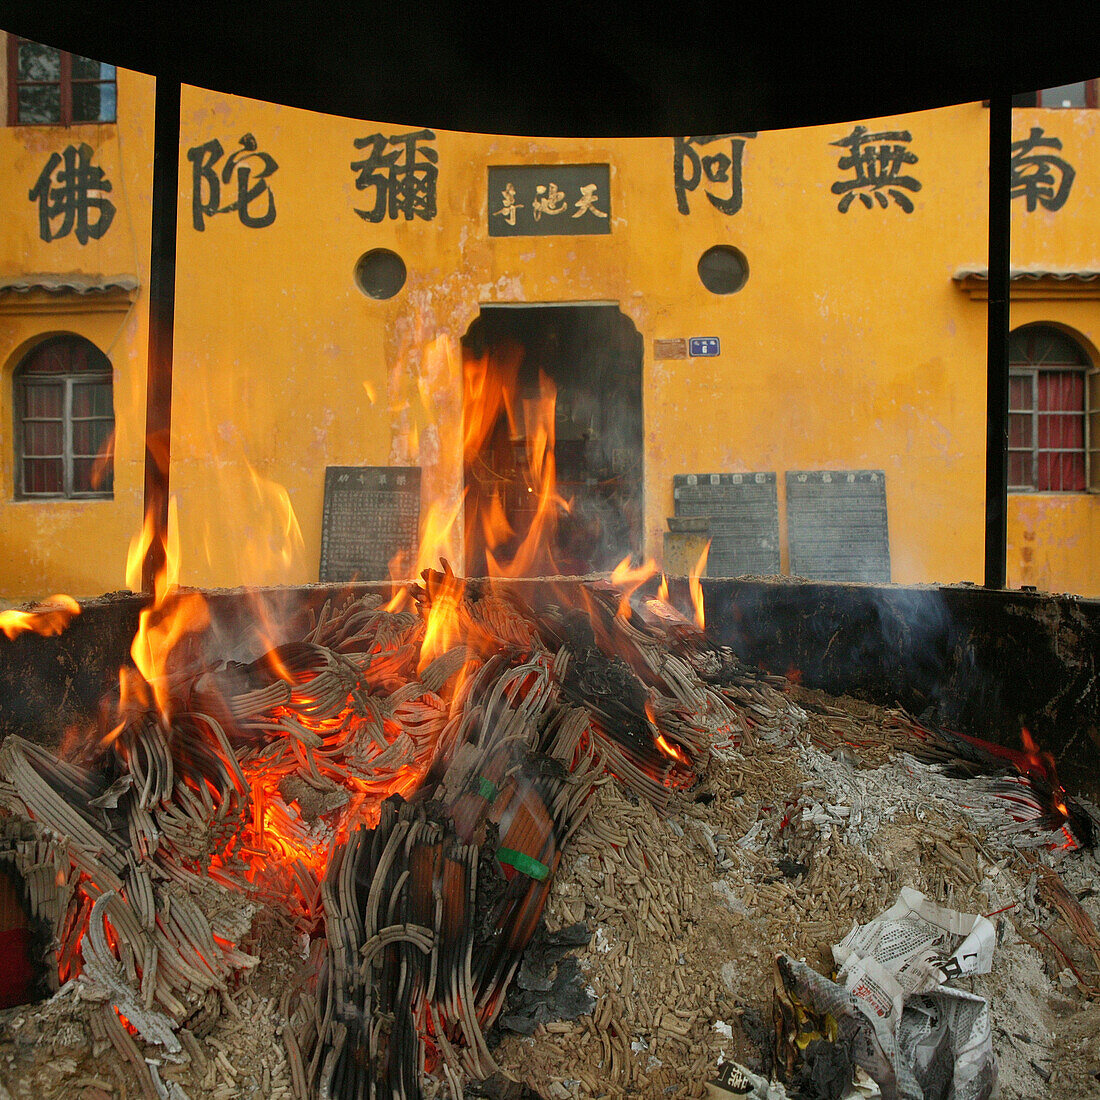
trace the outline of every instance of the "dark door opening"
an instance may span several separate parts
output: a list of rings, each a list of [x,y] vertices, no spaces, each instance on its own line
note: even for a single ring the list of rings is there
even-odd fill
[[[581,305],[484,306],[463,340],[464,377],[466,569],[471,577],[502,571],[513,575],[582,574],[611,570],[624,556],[639,554],[642,545],[643,505],[642,337],[615,305]],[[546,478],[556,475],[556,490],[549,491]]]

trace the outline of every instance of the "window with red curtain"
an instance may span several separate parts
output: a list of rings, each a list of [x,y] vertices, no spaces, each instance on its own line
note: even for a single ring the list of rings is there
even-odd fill
[[[1018,491],[1082,492],[1087,488],[1085,439],[1087,355],[1078,343],[1057,329],[1036,325],[1017,330],[1010,336],[1009,450],[1009,488]]]
[[[14,396],[16,455],[16,495],[20,498],[112,498],[114,425],[112,367],[106,356],[90,342],[78,336],[60,336],[41,342],[26,355],[14,372]]]

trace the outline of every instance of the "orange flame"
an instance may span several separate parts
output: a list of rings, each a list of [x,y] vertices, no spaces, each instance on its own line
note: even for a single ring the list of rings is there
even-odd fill
[[[432,591],[432,602],[428,614],[418,667],[418,674],[438,656],[447,651],[462,640],[464,634],[460,620],[460,612],[466,583],[447,571],[443,576],[442,583]]]
[[[700,579],[706,572],[706,566],[712,541],[708,540],[699,559],[689,575],[689,589],[695,612],[695,621],[700,630],[705,629],[705,614],[703,593]]]
[[[571,507],[557,492],[555,416],[557,393],[554,383],[542,370],[522,393],[520,374],[524,350],[518,345],[506,345],[480,357],[468,353],[463,360],[464,428],[463,451],[468,489],[466,501],[466,536],[474,572],[483,566],[490,577],[517,577],[558,572],[554,559],[559,516]]]
[[[1021,727],[1021,742],[1024,750],[1022,764],[1017,765],[1020,770],[1037,773],[1050,782],[1053,788],[1059,789],[1056,764],[1053,755],[1048,751],[1041,749],[1037,742],[1026,727]]]
[[[690,765],[690,759],[678,746],[667,740],[663,734],[658,734],[655,740],[658,747],[665,755],[678,762],[685,765]]]
[[[131,647],[131,656],[143,681],[151,690],[160,714],[167,720],[171,712],[170,692],[168,687],[169,657],[182,638],[207,626],[209,618],[205,600],[197,593],[180,593],[178,589],[179,567],[178,517],[175,497],[169,501],[169,519],[163,566],[154,579],[153,601],[140,612],[138,628]],[[148,513],[141,533],[132,539],[127,557],[127,581],[132,590],[140,590],[142,564],[156,535],[153,515]],[[144,693],[123,670],[121,684],[124,702],[128,697],[144,700]]]
[[[641,566],[631,567],[631,559],[629,555],[621,560],[611,574],[611,581],[623,590],[617,611],[618,618],[630,618],[630,597],[640,587],[657,573],[657,566],[652,558],[646,560]],[[667,597],[667,585],[665,591]]]
[[[73,617],[80,614],[80,606],[73,597],[62,594],[55,594],[25,612],[11,610],[0,612],[0,631],[13,640],[18,634],[29,631],[44,636],[56,636],[64,631]]]

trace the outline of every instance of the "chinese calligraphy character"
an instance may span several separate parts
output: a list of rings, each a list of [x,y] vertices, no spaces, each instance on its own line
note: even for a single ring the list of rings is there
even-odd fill
[[[551,182],[548,186],[540,184],[536,186],[536,195],[532,209],[534,219],[538,221],[543,213],[552,215],[561,213],[565,210],[567,202],[565,194],[559,189],[555,183]]]
[[[259,151],[256,140],[250,132],[239,138],[240,148],[229,156],[219,176],[214,167],[224,154],[222,144],[216,139],[190,149],[187,155],[193,166],[192,212],[194,228],[201,232],[205,227],[204,218],[236,210],[243,225],[252,228],[263,228],[272,224],[276,215],[274,197],[267,180],[279,166],[270,155]],[[237,199],[224,206],[220,205],[222,184],[229,185],[236,176]],[[253,214],[249,208],[266,193],[267,204],[262,213]]]
[[[600,218],[607,218],[608,214],[597,209],[595,203],[599,201],[597,184],[591,183],[580,186],[580,192],[581,198],[574,205],[577,211],[571,215],[577,219],[586,213],[590,213]]]
[[[1038,203],[1051,211],[1057,211],[1066,203],[1076,172],[1063,158],[1046,153],[1033,154],[1034,149],[1045,148],[1061,150],[1062,144],[1059,139],[1045,136],[1041,127],[1033,127],[1028,137],[1011,144],[1011,198],[1026,197],[1026,210],[1033,213]]]
[[[848,148],[851,152],[838,158],[838,169],[855,171],[855,177],[850,180],[833,182],[831,192],[842,196],[838,204],[839,212],[847,212],[857,194],[864,207],[873,208],[872,197],[884,210],[889,204],[884,189],[904,212],[913,213],[914,205],[902,189],[916,192],[921,190],[922,185],[915,177],[901,174],[902,166],[918,163],[918,157],[905,147],[911,140],[910,131],[887,131],[879,133],[868,133],[867,128],[856,124],[851,134],[830,144],[836,147]]]
[[[674,183],[679,213],[689,215],[688,192],[694,192],[704,179],[710,183],[728,185],[728,194],[717,194],[709,190],[703,190],[711,204],[723,214],[734,215],[742,206],[742,165],[745,137],[754,137],[753,132],[745,135],[717,135],[674,138]],[[697,149],[727,140],[730,144],[728,154],[723,150],[700,155]]]
[[[81,245],[104,236],[115,215],[115,205],[104,195],[112,190],[112,185],[102,169],[91,164],[93,149],[85,143],[67,146],[63,154],[52,153],[27,198],[38,204],[40,238],[46,242],[62,238],[72,232]],[[61,223],[55,228],[52,223],[58,218]]]
[[[387,216],[393,220],[403,216],[407,221],[417,217],[430,221],[436,216],[436,192],[438,153],[434,148],[421,144],[436,139],[433,131],[424,129],[413,132],[387,136],[376,134],[354,141],[355,149],[370,149],[365,159],[351,163],[351,168],[360,172],[355,185],[358,190],[374,190],[374,203],[368,210],[354,209],[359,216],[370,222],[380,222]]]
[[[516,204],[516,191],[513,183],[509,181],[501,192],[502,200],[502,209],[493,212],[494,216],[502,216],[508,224],[514,227],[516,223],[516,216],[517,210],[522,209],[524,204]]]

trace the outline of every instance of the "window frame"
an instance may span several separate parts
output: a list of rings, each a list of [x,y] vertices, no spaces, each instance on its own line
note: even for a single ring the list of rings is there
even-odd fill
[[[1030,446],[1014,447],[1008,438],[1007,455],[1021,454],[1030,456],[1031,483],[1026,485],[1007,484],[1010,493],[1050,493],[1072,495],[1100,492],[1100,373],[1100,369],[1094,366],[1079,339],[1054,325],[1041,323],[1024,325],[1012,332],[1014,337],[1032,330],[1039,332],[1046,330],[1071,342],[1082,356],[1079,362],[1009,362],[1009,379],[1029,378],[1031,400],[1028,408],[1020,409],[1013,408],[1010,388],[1008,412],[1009,426],[1013,415],[1030,415]],[[1040,410],[1039,405],[1039,377],[1040,373],[1078,374],[1082,376],[1083,393],[1081,411]],[[1041,454],[1081,454],[1084,466],[1084,487],[1080,489],[1046,489],[1038,487],[1039,459]],[[1040,447],[1039,422],[1042,415],[1051,416],[1082,416],[1082,443],[1080,447]]]
[[[1084,433],[1085,451],[1086,483],[1087,491],[1091,493],[1100,493],[1100,367],[1093,365],[1085,368],[1085,428]]]
[[[46,45],[13,33],[7,33],[7,123],[8,127],[52,126],[67,127],[89,125],[113,125],[117,123],[118,113],[117,90],[117,67],[114,67],[115,77],[112,81],[72,78],[74,54],[56,47],[60,62],[58,81],[42,81],[20,80],[18,75],[19,47],[21,43],[28,42],[38,45]],[[74,84],[111,84],[115,85],[115,108],[113,117],[108,120],[73,120],[73,88]],[[19,120],[19,87],[24,86],[53,86],[56,82],[59,87],[59,119],[55,122],[24,122]]]
[[[78,490],[74,488],[74,469],[76,460],[97,459],[98,455],[75,454],[73,441],[73,425],[78,422],[108,420],[105,416],[73,416],[73,393],[77,385],[107,385],[111,401],[111,435],[117,424],[114,407],[113,370],[92,370],[49,373],[24,370],[25,363],[44,346],[39,344],[24,356],[12,379],[12,395],[14,450],[15,465],[13,481],[14,497],[17,501],[114,500],[114,445],[111,441],[111,468],[108,487],[103,489]],[[25,488],[26,459],[58,458],[62,459],[62,490],[58,492],[37,492]],[[61,453],[57,455],[30,455],[26,454],[24,425],[29,422],[60,422],[62,426]],[[62,396],[60,417],[29,417],[28,389],[61,385]]]

